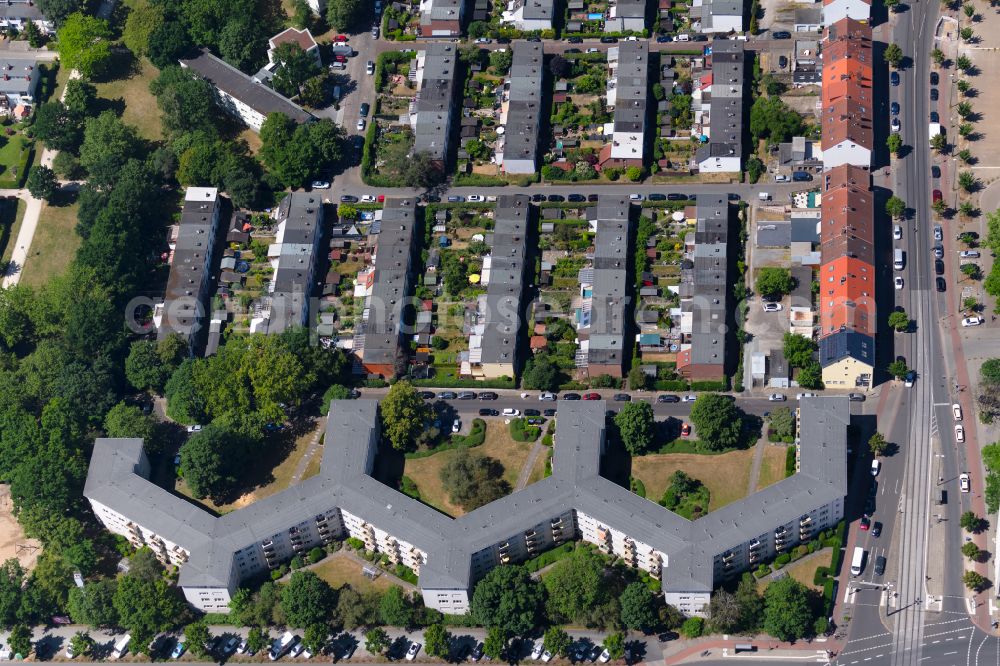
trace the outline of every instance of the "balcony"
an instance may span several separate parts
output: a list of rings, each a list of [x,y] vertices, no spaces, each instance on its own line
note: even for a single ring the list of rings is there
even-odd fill
[[[761,546],[761,542],[759,540],[755,539],[754,540],[750,542],[749,547],[751,551],[757,549]]]
[[[631,538],[626,537],[623,541],[623,546],[626,552],[630,552],[634,553],[636,549],[635,543]]]
[[[809,514],[800,519],[799,524],[800,528],[803,527],[808,526],[812,524],[812,518]]]
[[[509,555],[505,554],[502,554],[499,559],[502,564],[506,564],[510,563],[511,559]]]
[[[735,552],[731,552],[724,554],[722,558],[722,561],[726,563],[732,562],[735,557]]]
[[[508,553],[510,545],[509,542],[504,541],[499,547],[499,552],[502,554]]]

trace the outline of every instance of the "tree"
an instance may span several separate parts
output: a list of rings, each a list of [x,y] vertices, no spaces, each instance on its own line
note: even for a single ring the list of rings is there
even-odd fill
[[[315,623],[306,627],[303,636],[303,645],[314,654],[321,654],[326,646],[330,636],[329,626],[321,623]]]
[[[560,55],[553,55],[549,62],[549,68],[555,78],[564,78],[569,75],[573,67],[572,63]]]
[[[962,554],[973,561],[978,561],[982,554],[982,552],[976,544],[971,541],[966,541],[961,547]]]
[[[179,335],[173,334],[157,342],[149,340],[140,340],[133,342],[125,363],[125,375],[131,385],[140,391],[149,390],[160,392],[173,371],[180,365],[186,355],[187,345]]]
[[[973,111],[973,108],[971,103],[967,101],[960,101],[956,106],[956,110],[960,117],[964,119],[972,115]]]
[[[77,631],[70,640],[70,646],[76,656],[89,656],[94,646],[94,641],[88,632],[82,631]]]
[[[654,595],[644,583],[637,581],[626,586],[620,597],[621,621],[629,629],[641,631],[648,631],[656,627],[658,620]]]
[[[61,26],[69,15],[82,9],[83,3],[81,0],[36,0],[35,4],[39,7],[40,12],[48,19],[54,23],[56,27]]]
[[[256,71],[264,64],[266,59],[267,45],[258,23],[253,16],[243,15],[226,22],[219,35],[218,48],[221,55],[228,63],[241,70],[248,73]]]
[[[496,627],[502,630],[508,635],[516,635],[528,633],[538,624],[542,595],[541,590],[536,582],[532,580],[527,570],[520,566],[503,566],[492,569],[476,586],[470,606],[471,617],[478,623],[488,628]]]
[[[943,153],[947,147],[947,141],[945,136],[943,133],[939,133],[932,136],[930,140],[930,147],[939,153]]]
[[[561,628],[556,626],[552,626],[545,630],[543,638],[543,645],[544,649],[554,655],[562,657],[567,656],[572,640],[568,634]]]
[[[968,171],[959,172],[958,183],[961,188],[967,192],[971,192],[978,187],[978,180],[975,175]]]
[[[980,279],[981,273],[979,266],[975,264],[970,263],[966,264],[963,264],[960,269],[963,274],[969,278],[975,280]],[[992,278],[992,271],[991,276]]]
[[[960,35],[963,41],[968,42],[972,42],[974,38],[974,32],[971,27],[964,27],[960,29]]]
[[[702,393],[696,400],[691,409],[690,418],[696,429],[699,440],[708,448],[712,450],[719,450],[736,447],[740,443],[743,423],[743,414],[731,398],[715,393]]]
[[[450,501],[463,507],[467,512],[503,497],[510,492],[510,484],[503,478],[504,468],[499,461],[493,458],[461,448],[445,465],[438,474],[444,488],[448,493]]]
[[[655,438],[655,422],[651,403],[643,401],[626,403],[614,419],[624,445],[631,455],[639,455],[649,448]]]
[[[343,131],[328,118],[300,126],[282,113],[270,113],[262,126],[260,136],[262,144],[260,156],[270,172],[287,186],[300,187],[327,170],[342,157]]]
[[[170,65],[175,65],[178,59],[182,57],[192,49],[193,44],[189,35],[183,24],[179,21],[166,21],[150,32],[147,47],[149,60],[160,69],[164,68]]]
[[[789,140],[802,132],[803,124],[801,116],[787,105],[778,97],[767,97],[759,96],[751,107],[750,122],[750,129],[754,142],[761,138],[767,139],[768,145],[775,145]]]
[[[910,319],[907,313],[902,310],[894,310],[889,314],[888,321],[889,326],[898,332],[904,332],[910,327]]]
[[[962,162],[968,164],[972,161],[973,157],[971,151],[968,149],[963,149],[956,154],[956,155]],[[943,199],[940,199],[934,202],[936,204],[940,204],[943,210],[945,206]],[[937,212],[942,212],[944,211],[936,211]]]
[[[901,48],[897,44],[893,43],[886,46],[884,53],[884,59],[892,68],[898,68],[904,56]]]
[[[641,167],[637,166],[630,166],[626,168],[625,173],[626,178],[631,182],[638,182],[642,180],[644,176],[644,171]]]
[[[490,31],[490,24],[487,22],[482,20],[469,23],[468,28],[468,34],[470,38],[477,39],[487,37]]]
[[[243,471],[250,448],[246,438],[222,425],[210,424],[195,434],[180,447],[180,471],[194,496],[200,498],[224,494],[235,486]],[[305,626],[309,623],[301,623],[296,626]]]
[[[254,626],[249,629],[247,640],[247,644],[248,650],[254,652],[254,653],[259,652],[267,647],[269,641],[269,637],[259,626]]]
[[[742,613],[742,608],[736,595],[723,589],[718,589],[711,597],[709,607],[709,616],[712,627],[715,632],[728,634],[736,632],[741,628],[743,620]]]
[[[757,631],[760,626],[764,608],[764,601],[757,589],[756,579],[750,572],[746,572],[741,579],[736,591],[736,596],[741,608],[742,625],[740,630],[751,632]]]
[[[404,451],[412,448],[420,432],[424,430],[425,424],[430,415],[430,409],[408,381],[399,381],[392,385],[386,395],[380,403],[379,410],[381,416],[383,437],[397,450]]]
[[[896,219],[902,218],[906,209],[906,204],[902,199],[894,195],[885,202],[885,210],[888,215],[893,218]]]
[[[643,371],[642,367],[638,365],[634,365],[628,373],[628,384],[630,389],[636,391],[647,390],[649,386],[649,376]]]
[[[114,594],[117,587],[116,579],[102,579],[94,582],[89,582],[82,588],[73,587],[69,590],[67,609],[71,617],[75,623],[88,625],[95,628],[105,626],[112,626],[118,624],[118,617],[113,602]]]
[[[971,533],[978,533],[985,530],[985,520],[971,511],[965,511],[960,518],[960,524],[963,529]]]
[[[29,172],[26,182],[26,186],[33,198],[50,201],[58,189],[59,185],[55,173],[49,168],[43,165],[32,166]]]
[[[960,55],[956,60],[956,65],[958,69],[962,71],[967,73],[971,70],[973,66],[971,60],[965,55]]]
[[[189,651],[197,657],[205,657],[209,655],[209,644],[212,638],[207,625],[203,619],[189,624],[184,629],[184,633],[185,643]]]
[[[379,605],[379,617],[382,623],[393,626],[409,627],[413,622],[413,607],[407,594],[398,586],[392,586],[382,595]]]
[[[899,153],[903,146],[903,142],[901,136],[896,133],[890,133],[886,140],[888,149],[893,155],[899,156]]]
[[[78,118],[71,114],[64,104],[59,101],[45,102],[38,106],[33,127],[34,136],[42,141],[50,148],[61,151],[76,151],[82,139],[83,127],[82,119]]]
[[[304,51],[297,43],[289,42],[283,42],[272,53],[273,60],[276,65],[272,81],[275,90],[287,97],[293,97],[299,93],[303,84],[309,79],[320,73],[320,68],[313,55]]]
[[[429,655],[447,660],[450,653],[450,647],[451,635],[443,625],[439,623],[435,623],[425,628],[424,633],[424,649]]]
[[[763,625],[765,632],[783,641],[794,641],[806,635],[811,629],[814,620],[814,616],[809,597],[809,590],[793,578],[788,577],[770,583],[764,592],[765,608]]]
[[[522,375],[522,386],[527,389],[550,391],[558,389],[559,375],[558,367],[545,355],[539,355],[529,359]]]
[[[962,6],[963,12],[967,18],[971,19],[975,16],[976,10],[974,5],[970,3],[971,4],[966,4]]]
[[[88,174],[88,181],[97,188],[107,188],[117,182],[129,160],[140,156],[142,143],[135,128],[122,122],[113,111],[105,111],[95,118],[88,119],[85,124],[83,141],[80,148],[80,162]]]
[[[904,360],[896,359],[887,366],[887,370],[894,378],[899,379],[903,378],[909,371],[906,363]]]
[[[578,548],[569,557],[557,562],[543,580],[543,584],[547,592],[547,613],[574,623],[582,620],[591,609],[603,603],[607,595],[603,584],[604,566],[600,558],[588,549]],[[554,654],[558,652],[551,650]]]
[[[106,436],[117,438],[138,438],[148,442],[153,439],[155,430],[155,422],[151,417],[147,416],[136,406],[127,405],[123,400],[110,410],[105,417],[104,428]]]
[[[794,281],[788,269],[769,267],[765,267],[758,270],[755,286],[757,292],[766,298],[774,300],[791,291],[794,287]]]
[[[938,48],[934,48],[931,53],[931,56],[936,66],[940,67],[943,63],[945,59],[945,55],[943,51]]]
[[[990,582],[987,578],[976,572],[968,569],[963,575],[963,582],[967,588],[977,593],[982,591],[989,587]]]
[[[489,59],[490,65],[497,74],[504,74],[508,72],[512,63],[512,53],[510,49],[506,49],[504,50],[495,50],[490,52]]]
[[[22,659],[28,657],[32,651],[32,633],[30,628],[24,624],[17,624],[11,630],[8,639],[9,646],[15,655],[19,655]]]
[[[218,113],[212,87],[207,81],[191,74],[188,70],[173,64],[162,69],[158,77],[150,83],[150,91],[156,98],[163,126],[169,133],[178,134],[202,130],[208,130],[216,126],[218,119]]]
[[[980,368],[980,375],[981,381],[990,386],[1000,385],[1000,358],[987,359]]]
[[[795,418],[791,410],[786,407],[779,407],[772,410],[768,417],[769,421],[769,428],[777,438],[790,438],[794,436],[795,428]]]
[[[136,651],[144,651],[157,633],[170,627],[180,615],[183,606],[175,588],[162,578],[151,580],[138,577],[131,573],[119,579],[114,595],[113,603],[119,617],[120,624],[132,635],[133,645]]]
[[[971,85],[966,79],[961,79],[956,82],[956,88],[963,96],[970,91]]]
[[[466,142],[465,149],[471,158],[481,160],[488,159],[492,153],[492,150],[483,141],[476,139],[471,139]]]
[[[692,639],[700,637],[704,630],[704,619],[700,617],[689,617],[682,625],[679,632],[686,638]]]
[[[888,445],[884,436],[880,433],[876,432],[869,438],[869,448],[873,455],[877,457],[882,455],[886,452]]]
[[[495,660],[501,659],[506,646],[507,638],[506,632],[499,627],[494,626],[488,629],[483,648],[484,654],[489,658]]]
[[[112,54],[111,45],[113,36],[107,21],[78,12],[70,15],[59,29],[57,42],[62,66],[77,70],[86,78],[101,77],[106,71]]]
[[[609,659],[614,660],[622,659],[625,654],[625,634],[620,631],[615,631],[608,634],[605,638],[602,644],[609,654]]]
[[[370,653],[376,655],[381,655],[390,644],[390,639],[386,631],[379,627],[368,630],[364,635],[365,639],[365,650]]]
[[[165,18],[163,6],[155,3],[134,5],[130,10],[122,34],[122,40],[125,45],[135,56],[140,58],[149,54],[150,35],[163,25]]]
[[[365,3],[364,0],[332,0],[327,3],[326,16],[326,20],[331,29],[343,32],[349,31],[352,28],[360,21],[363,10],[370,6]]]
[[[973,133],[974,129],[973,124],[965,122],[967,123],[961,123],[958,130],[960,137],[967,138]]]
[[[328,583],[310,571],[296,571],[291,577],[288,584],[281,590],[281,604],[288,624],[292,626],[306,627],[327,622],[329,615],[333,608],[335,597],[334,591]]]
[[[78,159],[71,153],[64,151],[56,154],[52,163],[52,169],[58,177],[67,180],[78,180],[84,177],[84,173]]]
[[[813,360],[813,354],[817,348],[816,343],[811,339],[801,335],[796,334],[786,333],[783,338],[783,353],[790,366],[795,367],[803,367]]]

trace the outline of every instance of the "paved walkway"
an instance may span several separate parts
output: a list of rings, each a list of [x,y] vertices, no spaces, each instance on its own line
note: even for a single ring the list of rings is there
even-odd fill
[[[542,435],[535,443],[529,455],[520,469],[517,480],[515,484],[514,491],[521,490],[528,485],[532,470],[539,456],[550,447],[541,444],[541,439],[544,435],[544,430]]]
[[[705,658],[715,659],[725,656],[734,656],[736,643],[749,643],[755,646],[757,651],[750,659],[762,659],[766,656],[771,659],[804,660],[813,655],[816,661],[826,661],[830,654],[835,655],[843,648],[843,642],[819,639],[810,642],[805,640],[793,643],[779,641],[766,635],[753,636],[725,637],[712,636],[702,639],[673,641],[663,646],[664,665],[668,666]]]
[[[767,439],[766,427],[765,431],[755,444],[754,454],[750,473],[747,486],[747,494],[748,496],[756,492],[758,482],[765,448],[770,445]]]
[[[319,450],[321,436],[325,433],[326,417],[323,417],[314,424],[315,429],[311,440],[307,449],[298,463],[292,476],[292,484],[300,482],[308,466]]]

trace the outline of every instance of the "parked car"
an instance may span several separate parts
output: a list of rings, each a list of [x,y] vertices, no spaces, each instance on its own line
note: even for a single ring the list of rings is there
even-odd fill
[[[783,40],[791,38],[791,33],[787,31],[775,31],[771,33],[772,38],[776,40]]]
[[[961,492],[966,493],[970,492],[970,476],[966,473],[962,473],[959,478],[960,484],[960,488]]]
[[[934,263],[935,269],[935,274],[940,276],[944,274],[945,269],[943,260],[936,259]]]
[[[878,476],[881,468],[881,463],[879,459],[874,459],[871,464],[871,473],[873,477]]]
[[[939,114],[935,111],[931,111],[929,114],[929,122],[933,123],[937,123],[940,122]]]
[[[804,398],[815,397],[815,394],[810,392],[801,392],[803,393],[798,393],[796,397],[797,400],[801,400]]]
[[[943,241],[943,230],[940,225],[936,225],[933,230],[933,236],[936,241]]]
[[[937,291],[942,293],[946,291],[946,282],[944,278],[938,277],[936,280],[936,287]]]
[[[359,132],[364,130],[366,125],[366,121],[365,118],[359,118],[356,124],[356,128]]]
[[[691,402],[695,402],[697,399],[697,395],[693,394],[686,394],[682,399],[683,402],[687,403]]]
[[[312,181],[311,186],[312,189],[329,189],[331,185],[329,181],[316,180],[318,181]]]
[[[571,43],[578,44],[583,42],[583,38],[576,36],[572,36],[567,39],[567,43]]]
[[[666,200],[666,196],[662,193],[650,193],[647,198],[651,201],[661,201]]]
[[[902,240],[902,229],[901,225],[893,225],[893,240]]]
[[[414,642],[410,644],[405,656],[406,660],[412,661],[416,657],[421,647],[421,643]]]
[[[302,654],[305,648],[303,643],[301,641],[297,641],[288,652],[288,657],[295,658]]]
[[[543,416],[548,417],[552,417],[556,416],[557,410],[553,408],[547,408],[549,409],[544,409],[542,412]]]
[[[590,401],[591,400],[600,400],[601,398],[600,394],[595,392],[591,392],[583,394],[582,399]]]
[[[482,392],[478,395],[480,400],[494,400],[498,399],[498,395],[494,392]]]
[[[568,201],[573,202],[586,202],[586,197],[581,194],[569,194],[568,197]]]
[[[978,250],[964,250],[959,253],[960,258],[964,259],[971,258],[980,258],[981,254]]]
[[[813,179],[812,175],[807,172],[803,171],[796,171],[792,173],[792,182],[807,182]]]
[[[788,64],[788,60],[786,56],[783,55],[778,57],[778,65],[780,69],[784,69],[786,68]]]
[[[899,133],[901,130],[901,125],[900,121],[898,117],[893,117],[890,126],[891,132],[895,133]]]
[[[859,527],[863,531],[868,531],[871,525],[871,518],[867,515],[863,515],[860,521]]]
[[[520,410],[513,408],[504,408],[502,411],[502,416],[507,417],[516,417],[520,416]]]
[[[443,400],[453,400],[457,398],[457,393],[450,391],[444,391],[437,394],[437,398]]]
[[[890,113],[894,116],[899,115],[900,109],[899,103],[894,101],[890,105]]]
[[[482,408],[478,410],[480,416],[499,416],[499,411],[494,409],[488,408]]]
[[[937,165],[932,165],[931,170],[931,174],[933,179],[939,179],[941,175],[940,167]]]
[[[669,193],[666,198],[670,201],[682,201],[686,199],[686,195],[679,193]]]
[[[186,645],[183,641],[178,641],[171,653],[170,657],[175,660],[180,658],[184,654],[186,650]]]
[[[480,195],[470,195],[466,197],[466,201],[470,203],[480,203],[485,201],[484,196]]]
[[[896,276],[894,279],[894,290],[902,290],[904,286],[904,279],[900,276]]]
[[[629,394],[622,393],[618,393],[613,395],[613,400],[617,402],[630,402],[632,398]]]
[[[483,658],[484,654],[484,644],[480,641],[473,649],[471,653],[470,658],[473,662],[478,662]]]
[[[851,393],[848,395],[849,401],[860,402],[865,402],[866,398],[865,394],[861,393]]]
[[[892,71],[890,74],[890,82],[892,86],[900,86],[900,77],[897,71]]]
[[[546,200],[546,198],[544,194],[536,193],[531,196],[531,201],[534,202],[542,202]]]
[[[769,395],[769,401],[774,402],[782,402],[786,401],[786,396],[782,394],[778,393],[773,393]]]
[[[953,417],[956,422],[959,422],[963,420],[963,411],[959,403],[952,404]]]
[[[196,424],[194,425],[189,425],[186,429],[188,433],[195,433],[201,431],[203,427],[204,426]]]
[[[911,370],[905,375],[904,380],[904,387],[908,388],[913,387],[916,377],[915,372]]]
[[[941,190],[935,188],[932,192],[932,202],[942,201],[943,197]]]
[[[781,304],[772,302],[763,302],[762,307],[764,312],[776,312],[782,310]]]
[[[629,195],[629,199],[632,201],[641,201],[644,199],[644,195],[639,193],[633,193]]]
[[[587,201],[590,202],[597,202],[599,199],[599,195],[595,193],[592,193],[587,195]]]
[[[931,71],[929,77],[931,87],[938,85],[939,81],[939,74],[935,71]]]
[[[561,399],[568,401],[580,400],[581,398],[580,394],[574,393],[566,393],[561,395]]]
[[[561,202],[565,201],[565,197],[561,195],[555,194],[551,194],[547,196],[547,202]]]
[[[477,394],[472,391],[462,391],[458,393],[457,400],[472,400],[477,398]]]
[[[886,565],[886,559],[883,555],[876,556],[874,567],[874,574],[880,576],[884,574]]]
[[[419,397],[425,400],[431,400],[435,398],[436,394],[430,391],[422,391],[418,393]]]
[[[603,36],[599,39],[601,43],[616,43],[618,42],[618,38],[610,36]]]
[[[538,399],[541,401],[555,401],[557,398],[554,393],[545,391],[540,393]]]
[[[453,433],[459,433],[461,429],[462,424],[460,419],[455,419],[452,424],[451,431]]]
[[[529,657],[533,660],[538,660],[541,656],[544,651],[544,644],[540,641],[534,645]]]
[[[686,423],[682,423],[681,429],[680,433],[681,437],[686,437],[690,436],[691,432],[691,428],[690,424]]]
[[[970,316],[972,317],[967,317],[962,320],[962,327],[971,327],[978,326],[984,323],[984,318],[977,316]]]
[[[362,195],[361,199],[361,203],[375,203],[376,199],[375,195],[367,194],[366,195]]]
[[[375,71],[375,64],[373,61],[369,60],[366,64],[366,71],[368,75],[374,75]]]
[[[680,403],[680,398],[675,395],[666,394],[662,394],[657,397],[657,403]]]
[[[656,37],[656,42],[659,43],[667,43],[671,41],[671,37],[667,35],[660,35]]]

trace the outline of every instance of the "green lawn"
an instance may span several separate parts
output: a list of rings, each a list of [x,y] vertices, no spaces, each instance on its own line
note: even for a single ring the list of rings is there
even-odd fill
[[[38,223],[23,270],[21,284],[37,287],[45,284],[51,278],[64,272],[73,258],[81,240],[75,231],[78,205],[74,201],[71,205],[57,206],[43,204]]]
[[[124,100],[124,112],[121,117],[125,122],[136,127],[140,135],[148,140],[157,141],[163,139],[163,134],[159,110],[156,103],[156,99],[149,90],[149,83],[158,76],[158,70],[146,60],[142,60],[137,72],[126,78],[117,79],[109,82],[96,84],[99,96],[111,101]]]
[[[0,177],[0,181],[9,181],[3,184],[4,187],[17,187],[25,175],[27,154],[33,143],[22,134],[15,134],[13,137],[0,137]]]
[[[0,251],[2,251],[2,259],[0,265],[5,265],[11,258],[14,248],[15,241],[19,232],[27,204],[22,199],[9,199],[1,201],[0,212]]]

